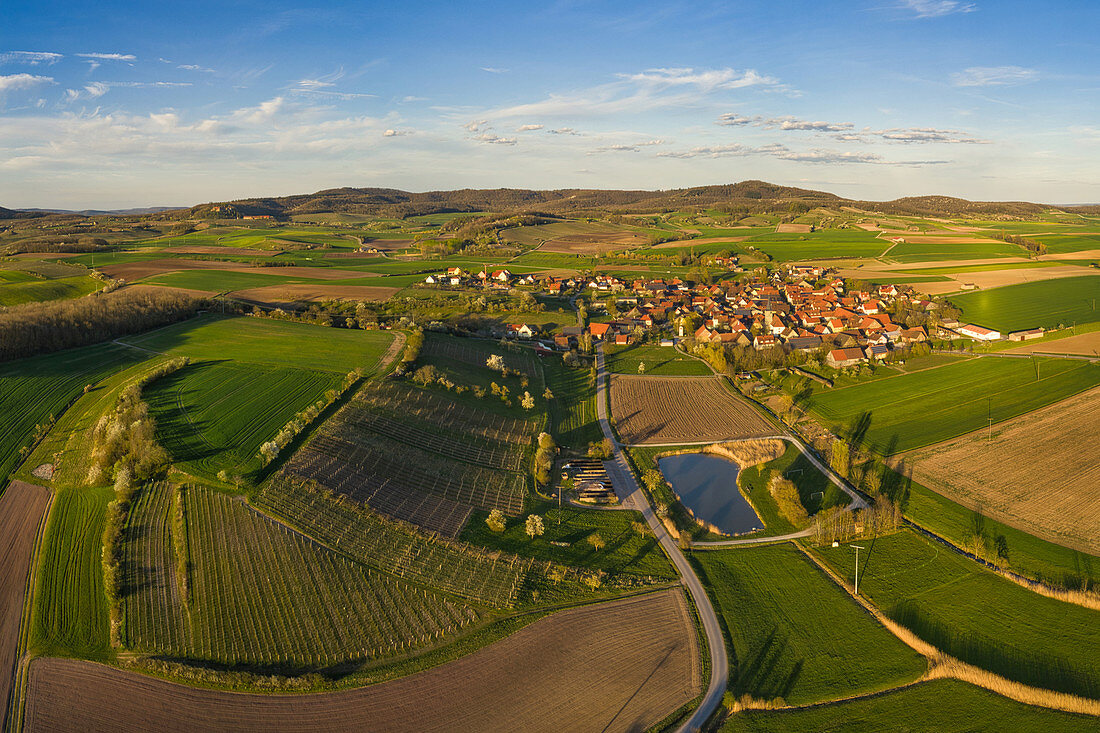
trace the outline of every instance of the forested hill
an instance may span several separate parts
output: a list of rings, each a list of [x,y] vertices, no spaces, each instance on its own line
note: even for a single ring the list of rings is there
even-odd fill
[[[724,207],[754,211],[780,209],[795,203],[819,206],[850,207],[873,212],[932,216],[987,215],[1031,216],[1056,207],[1024,202],[975,202],[944,196],[908,197],[886,202],[858,201],[819,191],[789,187],[753,180],[738,183],[659,191],[582,189],[535,190],[517,189],[468,189],[416,193],[384,188],[340,188],[292,196],[244,199],[231,202],[193,206],[191,213],[197,216],[209,215],[215,206],[242,215],[268,215],[280,218],[298,214],[349,213],[398,218],[416,215],[457,212],[539,212],[562,215],[590,212],[632,213],[670,211],[696,207]]]

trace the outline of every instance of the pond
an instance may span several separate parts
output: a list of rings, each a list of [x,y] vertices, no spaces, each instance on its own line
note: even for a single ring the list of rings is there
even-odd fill
[[[688,507],[695,517],[713,526],[723,533],[733,535],[743,534],[763,529],[763,523],[737,487],[738,464],[717,456],[699,453],[689,453],[664,457],[658,460],[659,468],[684,505]]]

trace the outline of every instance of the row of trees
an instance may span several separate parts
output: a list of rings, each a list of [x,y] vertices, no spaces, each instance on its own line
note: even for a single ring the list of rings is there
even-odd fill
[[[179,293],[152,289],[144,291],[125,289],[116,292],[102,293],[72,300],[20,305],[0,310],[0,360],[8,360],[92,344],[159,327],[190,317],[210,303],[205,299]]]

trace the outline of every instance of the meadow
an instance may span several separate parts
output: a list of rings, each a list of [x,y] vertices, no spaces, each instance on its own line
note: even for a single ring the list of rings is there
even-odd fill
[[[1100,233],[1095,232],[1095,226],[1092,232],[1067,233],[1063,234],[1041,234],[1030,237],[1046,245],[1050,254],[1061,254],[1081,251],[1100,250]]]
[[[114,497],[113,489],[108,488],[72,488],[57,492],[50,513],[38,562],[36,594],[31,616],[29,647],[35,655],[49,656],[56,655],[106,660],[112,655],[109,640],[107,601],[103,586],[102,543],[103,528],[108,504]]]
[[[145,350],[176,356],[188,356],[194,359],[229,360],[334,372],[343,374],[361,367],[370,371],[380,366],[379,361],[393,340],[393,334],[389,332],[317,327],[313,325],[247,317],[225,318],[214,315],[206,315],[139,335],[127,337],[121,341]]]
[[[823,733],[877,733],[885,729],[900,731],[920,731],[928,733],[971,733],[975,731],[1005,730],[1008,720],[1016,733],[1044,733],[1055,730],[1070,733],[1094,731],[1096,718],[1025,705],[961,681],[944,679],[929,681],[880,695],[797,710],[766,711],[760,710],[745,711],[729,717],[721,729],[722,733],[792,733],[804,731]]]
[[[860,592],[889,616],[950,656],[1016,681],[1036,687],[1096,698],[1100,695],[1100,658],[1094,653],[1100,643],[1100,612],[1040,595],[999,576],[951,550],[908,529],[889,536],[861,542],[866,549],[860,557]],[[853,582],[853,551],[845,544],[837,548],[825,547],[813,550],[842,577]]]
[[[1100,293],[1100,275],[1084,275],[970,292],[952,296],[950,301],[963,310],[963,319],[1006,333],[1013,331],[1039,327],[1052,328],[1068,326],[1075,322],[1086,323],[1100,320],[1100,310],[1096,308]]]
[[[339,375],[330,372],[229,362],[202,361],[194,363],[149,385],[142,393],[157,423],[157,437],[176,463],[195,475],[212,478],[224,469],[229,474],[249,476],[260,470],[259,447],[279,432],[296,414],[323,397],[327,390],[337,388],[342,380]]]
[[[287,277],[276,274],[283,268],[257,268],[257,274],[219,270],[187,270],[163,274],[141,281],[144,284],[181,288],[209,292],[218,292],[233,291],[266,286],[296,283],[314,282],[310,279],[299,277]]]
[[[987,426],[989,416],[996,423],[1053,403],[1100,383],[1100,365],[1056,359],[1015,359],[980,357],[964,358],[933,368],[832,389],[814,387],[809,409],[841,435],[855,434],[865,445],[882,454],[890,454],[938,442]]]
[[[582,449],[590,443],[602,440],[603,435],[597,421],[595,385],[590,382],[590,368],[567,368],[557,356],[544,357],[542,364],[546,384],[554,396],[548,403],[552,433],[558,445]]]
[[[755,236],[741,244],[742,249],[753,247],[771,256],[774,261],[785,262],[815,259],[878,257],[889,248],[890,242],[876,238],[875,233],[856,230],[840,230],[827,229],[807,234],[789,233],[774,233]]]
[[[1024,249],[1014,244],[997,241],[984,241],[966,242],[950,241],[956,237],[945,237],[945,242],[917,243],[904,242],[893,246],[886,254],[887,259],[903,263],[932,262],[942,260],[964,260],[1003,257],[1021,257],[1027,254]]]
[[[649,344],[635,344],[624,346],[605,346],[606,365],[609,372],[621,374],[640,374],[639,365],[644,363],[644,374],[655,376],[709,376],[713,371],[701,360],[684,354],[673,347],[665,347]]]
[[[24,303],[69,299],[81,297],[97,291],[103,284],[89,276],[80,276],[42,280],[28,276],[24,273],[13,271],[0,271],[0,291],[0,307],[16,305]],[[13,275],[26,277],[26,279],[10,279]]]
[[[746,694],[761,700],[780,698],[795,706],[886,689],[915,680],[926,670],[925,660],[890,633],[795,548],[787,543],[762,547],[693,552],[691,558],[723,622],[731,664],[731,692],[737,697]]]
[[[113,372],[143,359],[139,352],[114,344],[101,344],[0,364],[0,414],[6,417],[0,424],[0,480],[4,480],[22,458],[21,449],[32,443],[37,426],[45,426],[55,420],[88,385],[93,385]]]
[[[524,517],[509,519],[504,533],[495,533],[485,523],[488,512],[475,512],[461,536],[463,540],[480,546],[538,560],[607,571],[614,574],[626,573],[672,580],[675,572],[638,511],[605,511],[564,504],[559,511],[556,501],[538,500],[530,503],[529,512],[543,516],[545,534],[531,539],[526,533]],[[595,532],[607,544],[598,551],[587,539]]]

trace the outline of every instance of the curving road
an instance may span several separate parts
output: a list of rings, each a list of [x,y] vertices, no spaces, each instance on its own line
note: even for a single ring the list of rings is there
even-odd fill
[[[699,730],[721,702],[728,680],[728,657],[719,621],[710,600],[691,566],[656,515],[623,456],[620,444],[616,441],[608,418],[606,405],[607,378],[602,346],[596,352],[597,370],[597,414],[603,434],[613,442],[613,458],[605,463],[614,488],[624,506],[640,511],[662,547],[680,574],[682,583],[688,590],[697,609],[704,631],[711,659],[711,671],[709,683],[701,703],[680,729],[681,732]]]

